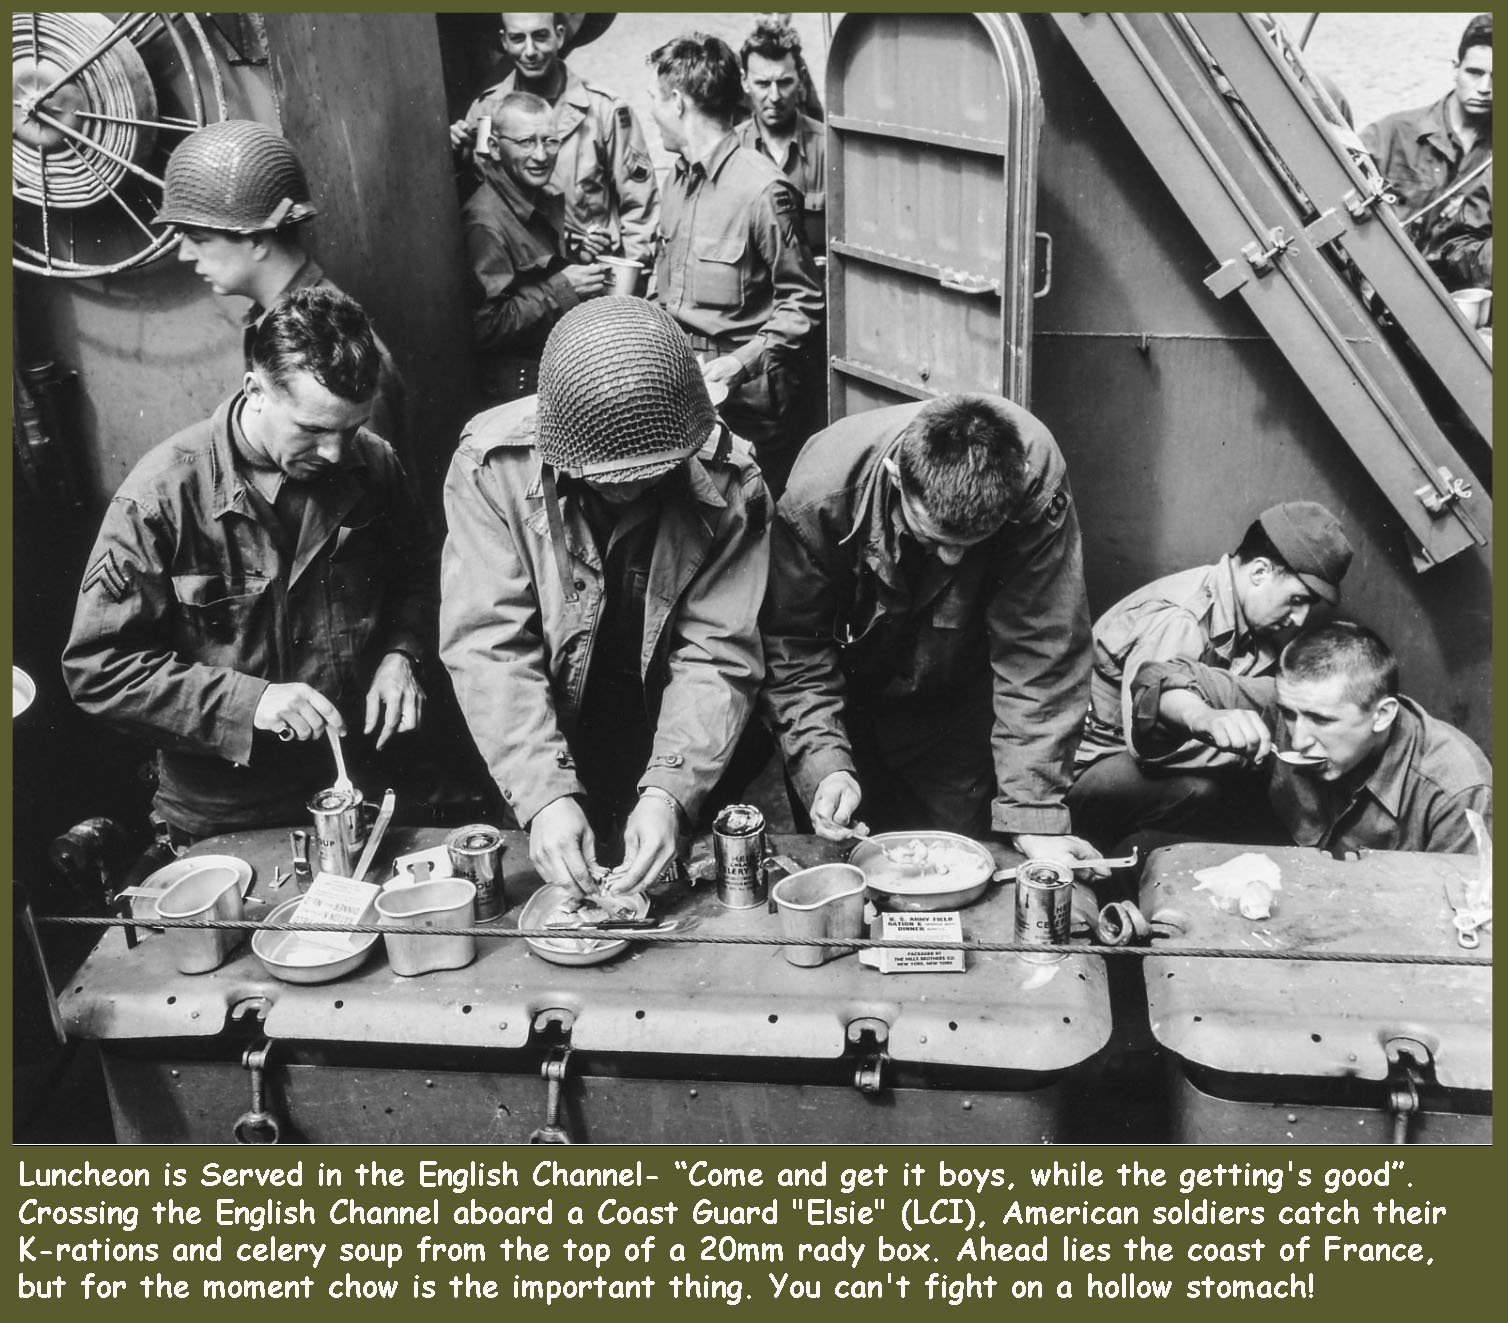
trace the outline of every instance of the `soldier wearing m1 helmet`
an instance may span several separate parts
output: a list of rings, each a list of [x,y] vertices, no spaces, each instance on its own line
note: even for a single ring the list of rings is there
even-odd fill
[[[770,497],[747,446],[718,421],[687,338],[667,314],[640,299],[609,297],[582,304],[562,317],[545,342],[537,395],[481,413],[465,429],[444,489],[448,531],[442,566],[441,649],[468,726],[506,802],[531,837],[531,860],[547,883],[590,889],[599,851],[615,854],[621,837],[624,861],[607,885],[625,893],[656,879],[675,854],[681,829],[694,821],[735,748],[765,673],[756,620],[767,580]]]
[[[163,202],[152,223],[172,227],[180,234],[179,261],[194,264],[195,273],[217,294],[251,299],[243,324],[243,353],[249,371],[253,341],[270,310],[302,288],[338,289],[304,248],[299,227],[317,215],[303,166],[290,143],[261,122],[228,119],[191,132],[175,149],[165,170]],[[380,373],[367,428],[390,443],[410,473],[417,472],[406,423],[406,390],[391,354],[378,336]]]

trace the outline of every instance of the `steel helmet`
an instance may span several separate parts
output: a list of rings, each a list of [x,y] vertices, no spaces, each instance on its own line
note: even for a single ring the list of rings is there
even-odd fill
[[[289,142],[266,126],[251,120],[227,120],[205,126],[188,135],[173,152],[166,167],[163,202],[154,220],[154,224],[189,226],[241,234],[266,232],[316,216],[304,170]]]
[[[539,371],[536,421],[537,443],[542,459],[559,472],[610,482],[625,482],[660,476],[703,447],[716,422],[709,394],[687,336],[667,313],[637,297],[609,296],[590,300],[569,311],[552,330],[545,345]]]

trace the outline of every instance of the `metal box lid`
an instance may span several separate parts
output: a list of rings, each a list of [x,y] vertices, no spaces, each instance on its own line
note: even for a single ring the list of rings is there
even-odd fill
[[[1491,1089],[1491,968],[1484,967],[1170,957],[1144,960],[1149,1013],[1156,1040],[1190,1062],[1231,1073],[1382,1080],[1389,1075],[1385,1044],[1392,1037],[1413,1037],[1430,1049],[1439,1083],[1449,1088]],[[1475,857],[1401,852],[1366,853],[1359,859],[1341,862],[1309,847],[1262,848],[1282,873],[1270,918],[1254,921],[1219,910],[1193,874],[1246,852],[1247,847],[1200,843],[1161,849],[1148,859],[1141,894],[1142,909],[1154,922],[1154,945],[1173,954],[1180,948],[1491,957],[1491,937],[1483,932],[1480,949],[1467,952],[1458,944],[1446,883],[1475,878]],[[1182,933],[1163,937],[1155,924],[1158,913],[1181,915]]]
[[[1028,966],[1010,954],[969,952],[965,974],[878,974],[850,955],[811,970],[787,964],[778,945],[638,944],[605,965],[578,968],[553,965],[531,953],[520,939],[478,940],[478,956],[468,967],[405,978],[391,972],[380,946],[358,971],[340,981],[312,986],[282,984],[268,975],[244,944],[220,970],[192,977],[176,973],[162,937],[149,932],[133,951],[111,930],[81,968],[60,1002],[71,1032],[85,1037],[138,1040],[211,1036],[221,1032],[232,1007],[248,997],[266,998],[265,1032],[272,1038],[321,1042],[512,1049],[527,1045],[535,1018],[548,1009],[570,1013],[572,1046],[593,1052],[820,1060],[838,1059],[849,1050],[849,1025],[859,1020],[884,1022],[891,1059],[925,1065],[1041,1072],[1064,1070],[1095,1054],[1110,1038],[1110,1008],[1102,959],[1086,954],[1049,966]],[[703,886],[675,910],[699,915],[698,935],[779,937],[779,919],[765,910],[725,910]],[[998,886],[963,914],[964,937],[1009,942],[1012,929],[1012,890]],[[287,845],[284,833],[268,831],[208,842],[201,849],[232,850],[256,865],[259,888]],[[512,926],[521,899],[539,884],[527,867],[524,835],[506,833],[507,912],[499,927]],[[778,848],[805,865],[831,857],[837,847],[809,838],[782,838]],[[443,831],[396,832],[392,848],[399,853],[443,839]]]

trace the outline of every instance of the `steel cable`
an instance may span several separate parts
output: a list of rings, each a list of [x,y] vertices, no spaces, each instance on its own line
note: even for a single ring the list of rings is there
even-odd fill
[[[1334,963],[1436,966],[1492,967],[1492,957],[1331,951],[1283,951],[1196,947],[1176,948],[994,942],[967,939],[953,943],[910,939],[757,937],[692,933],[654,933],[589,927],[530,929],[502,929],[489,925],[439,929],[415,925],[361,924],[276,924],[256,920],[140,919],[111,916],[37,916],[35,923],[48,926],[213,929],[274,932],[440,936],[467,935],[480,938],[557,940],[584,938],[654,944],[840,947],[891,950],[960,951],[1049,955],[1156,957],[1170,959],[1244,959]]]

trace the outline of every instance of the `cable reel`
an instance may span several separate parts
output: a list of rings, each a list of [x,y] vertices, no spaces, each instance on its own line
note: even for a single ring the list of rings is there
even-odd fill
[[[161,199],[163,170],[168,156],[184,135],[228,114],[219,66],[199,19],[191,14],[14,13],[12,17],[13,83],[13,264],[17,269],[57,278],[88,278],[111,274],[149,263],[176,247],[177,235],[149,227]]]

